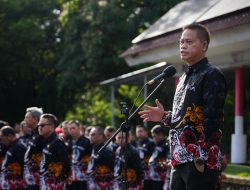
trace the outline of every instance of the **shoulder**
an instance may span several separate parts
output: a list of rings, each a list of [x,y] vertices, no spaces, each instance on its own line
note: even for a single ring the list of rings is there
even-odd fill
[[[153,145],[155,145],[154,141],[152,140],[154,139],[148,138],[148,144]]]
[[[207,71],[209,74],[220,75],[224,76],[224,75],[221,69],[213,64],[209,63],[207,65]]]
[[[57,136],[55,136],[47,145],[47,149],[48,147],[55,148],[61,147],[66,149],[66,147],[65,143],[62,138],[61,138]]]
[[[204,75],[205,73],[205,78],[207,82],[211,81],[215,82],[217,81],[223,83],[227,84],[226,83],[226,80],[224,74],[220,68],[210,63],[207,63],[204,69],[203,68]]]
[[[90,144],[90,140],[84,136],[82,135],[79,139],[79,143],[84,144]]]
[[[139,154],[139,150],[134,146],[131,144],[129,144],[128,148],[131,153],[134,154]]]

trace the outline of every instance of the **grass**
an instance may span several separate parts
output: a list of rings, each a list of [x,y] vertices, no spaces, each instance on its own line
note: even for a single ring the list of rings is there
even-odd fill
[[[226,168],[226,169],[222,172],[226,174],[233,175],[243,177],[249,177],[250,179],[250,166],[240,165],[228,164]]]

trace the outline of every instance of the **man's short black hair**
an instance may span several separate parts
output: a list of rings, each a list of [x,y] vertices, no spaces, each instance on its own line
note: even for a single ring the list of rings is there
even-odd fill
[[[111,133],[115,132],[115,128],[111,126],[108,126],[104,129]]]
[[[159,125],[155,125],[151,130],[151,133],[154,134],[161,134],[165,135],[165,131],[163,126]]]
[[[145,126],[140,124],[141,125],[136,125],[136,130],[137,128],[141,128],[144,129],[147,133],[148,131],[148,127]]]
[[[7,126],[2,127],[0,131],[1,131],[1,135],[4,136],[15,136],[16,135],[15,131],[12,127],[7,125]]]
[[[96,129],[98,134],[104,136],[104,131],[103,127],[98,126],[94,126],[90,129],[92,130],[93,128]]]
[[[70,120],[70,122],[69,120],[67,124],[74,124],[78,127],[79,127],[80,129],[81,125],[80,121],[76,120]]]
[[[55,129],[58,125],[58,120],[56,116],[52,114],[48,113],[44,113],[46,114],[41,115],[41,118],[44,118],[48,119],[51,124],[54,125]]]
[[[183,26],[183,31],[187,29],[193,30],[197,32],[197,34],[198,38],[202,41],[206,41],[207,42],[207,46],[209,45],[210,41],[210,33],[207,27],[201,24],[197,23],[193,23],[188,25],[184,27]]]

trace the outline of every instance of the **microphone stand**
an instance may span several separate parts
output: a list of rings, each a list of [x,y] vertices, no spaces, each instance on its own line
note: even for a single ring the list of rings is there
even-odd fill
[[[122,127],[121,125],[121,129],[124,133],[125,131],[125,140],[124,147],[123,151],[121,148],[121,153],[124,157],[124,164],[122,161],[121,166],[121,170],[124,171],[124,175],[122,175],[121,184],[122,182],[122,190],[127,190],[128,187],[127,182],[127,161],[126,163],[127,158],[128,146],[128,135],[130,128],[128,124],[128,121],[129,111],[125,102],[121,102],[121,113],[125,115],[125,122],[124,120]],[[123,142],[122,143],[123,145]]]
[[[111,137],[106,142],[99,150],[97,153],[99,155],[103,150],[103,149],[107,147],[110,142],[114,139],[121,130],[126,131],[125,147],[126,149],[127,145],[127,140],[129,128],[128,123],[138,112],[145,104],[152,95],[158,90],[165,80],[166,79],[162,79],[161,81],[156,87],[148,96],[134,112],[128,117],[129,116],[125,114],[126,118],[125,120]],[[124,154],[125,161],[125,165],[124,163],[125,168],[124,168],[126,173],[125,174],[125,178],[126,179],[122,180],[122,189],[125,190],[126,190],[128,186],[127,185],[127,174],[126,161],[126,156],[127,150],[125,149],[125,156]]]

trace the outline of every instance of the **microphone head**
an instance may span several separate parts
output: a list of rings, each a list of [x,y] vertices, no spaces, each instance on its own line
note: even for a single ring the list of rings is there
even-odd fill
[[[155,81],[171,77],[176,73],[176,71],[175,66],[174,68],[171,64],[170,66],[166,67],[162,72],[161,74],[157,76],[153,79],[146,83],[149,85],[153,84]]]
[[[164,77],[168,78],[173,76],[174,74],[175,76],[176,71],[175,67],[172,65],[171,65],[167,67],[163,70],[162,74],[163,73],[164,73]]]

